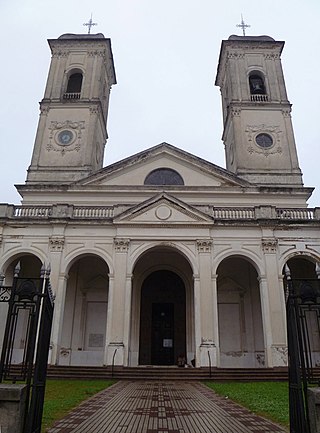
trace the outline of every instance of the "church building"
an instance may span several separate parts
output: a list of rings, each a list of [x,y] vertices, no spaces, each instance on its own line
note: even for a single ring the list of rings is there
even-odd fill
[[[316,278],[320,256],[320,208],[309,208],[307,202],[314,188],[304,187],[298,159],[281,59],[284,43],[267,36],[232,36],[222,41],[215,83],[221,90],[226,169],[167,143],[162,143],[103,168],[111,87],[117,83],[110,40],[99,34],[66,34],[48,41],[52,55],[32,156],[25,184],[16,186],[23,200],[21,205],[0,203],[0,269],[7,285],[11,285],[15,266],[20,262],[22,276],[38,278],[43,264],[51,267],[51,284],[56,300],[49,358],[49,364],[68,366],[101,366],[114,364],[119,366],[176,365],[178,357],[185,357],[189,365],[222,367],[265,368],[285,366],[287,361],[284,267],[288,265],[294,278]],[[27,325],[22,314],[17,323],[19,338],[15,340],[14,362],[20,363]],[[0,345],[6,317],[6,304],[0,304]],[[315,363],[320,363],[320,348],[310,335]]]

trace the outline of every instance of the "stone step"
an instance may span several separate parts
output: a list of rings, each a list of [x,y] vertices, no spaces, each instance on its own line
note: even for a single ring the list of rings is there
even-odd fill
[[[150,366],[146,367],[114,367],[113,372],[111,367],[92,367],[58,366],[48,366],[48,378],[111,379],[109,378],[132,380],[153,380],[151,379],[160,380],[206,380],[210,379],[210,368],[187,368]],[[223,368],[225,369],[211,368],[211,379],[220,381],[235,380],[250,381],[277,380],[287,380],[287,368],[261,369],[247,369]]]

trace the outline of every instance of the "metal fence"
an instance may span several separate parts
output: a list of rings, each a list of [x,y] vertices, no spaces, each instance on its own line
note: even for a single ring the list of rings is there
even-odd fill
[[[320,379],[315,373],[315,368],[319,366],[320,356],[320,279],[291,279],[290,270],[287,265],[285,269],[286,279],[286,301],[287,323],[288,353],[289,385],[289,404],[290,426],[290,433],[310,433],[310,423],[308,405],[307,390],[310,385],[320,385]],[[318,278],[320,275],[319,266],[317,269]]]
[[[27,389],[26,405],[23,433],[40,433],[41,427],[47,366],[54,305],[54,300],[49,279],[50,269],[42,266],[40,278],[27,278],[19,277],[20,267],[19,262],[14,271],[13,286],[4,286],[2,277],[0,281],[0,302],[8,302],[8,310],[0,363],[0,383],[4,380],[13,382],[20,381],[25,382]],[[15,350],[18,338],[20,358],[18,364],[14,359]]]

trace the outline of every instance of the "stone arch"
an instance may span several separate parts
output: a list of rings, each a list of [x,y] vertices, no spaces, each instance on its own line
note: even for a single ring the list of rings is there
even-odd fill
[[[109,273],[111,274],[114,272],[113,263],[111,256],[106,252],[103,253],[94,249],[82,248],[84,249],[74,251],[68,254],[63,261],[63,263],[61,267],[61,273],[66,273],[64,274],[68,275],[69,270],[74,263],[80,258],[88,256],[95,256],[100,258],[105,262],[109,269]]]
[[[215,257],[212,269],[213,273],[217,273],[217,270],[222,261],[223,261],[228,258],[232,257],[236,257],[241,258],[249,262],[255,269],[259,277],[265,274],[265,271],[263,263],[260,257],[252,252],[248,251],[238,250],[234,250],[233,249],[231,253],[230,249],[219,254]]]
[[[19,248],[18,250],[14,251],[14,254],[11,250],[9,253],[3,255],[2,258],[0,265],[0,270],[5,273],[7,272],[8,267],[13,266],[15,266],[21,257],[32,256],[39,260],[42,264],[44,263],[48,263],[50,262],[47,256],[41,252],[37,251],[39,250],[35,251],[31,248]]]
[[[312,262],[315,266],[316,262],[320,262],[320,256],[318,256],[314,253],[303,251],[296,251],[294,252],[290,252],[286,254],[284,254],[280,259],[279,269],[282,270],[282,274],[284,275],[283,269],[286,264],[293,259],[297,259],[301,258]]]
[[[288,266],[290,273],[290,285],[294,292],[300,296],[299,301],[304,308],[300,313],[303,311],[304,335],[307,336],[308,344],[311,354],[311,358],[313,366],[317,366],[320,365],[320,323],[319,314],[317,308],[319,301],[319,294],[320,286],[317,265],[318,261],[316,257],[309,253],[300,252],[299,254],[292,254],[288,255],[286,262],[283,264],[282,271],[284,278],[284,288],[285,292],[289,288],[287,278],[285,277],[286,271],[285,267]]]
[[[161,364],[161,356],[154,355],[159,349],[155,349],[153,345],[156,333],[156,320],[160,321],[162,313],[176,317],[171,322],[172,339],[163,335],[163,344],[167,339],[168,351],[171,343],[171,358],[165,362],[176,364],[176,359],[181,352],[190,361],[195,357],[194,336],[193,271],[190,263],[182,252],[174,248],[162,245],[147,248],[135,261],[135,265],[133,269],[132,300],[132,308],[129,364],[133,366],[141,364]],[[149,325],[149,334],[140,331]],[[160,308],[166,309],[161,313]],[[143,347],[148,349],[143,352]],[[180,296],[180,306],[178,301]]]
[[[68,276],[66,288],[62,326],[59,360],[59,365],[103,365],[106,336],[109,287],[109,276],[110,272],[109,267],[105,260],[99,254],[90,254],[87,252],[74,257],[68,263],[67,268]]]
[[[4,283],[5,286],[12,286],[14,274],[14,270],[19,261],[20,267],[19,278],[37,279],[40,278],[41,268],[43,264],[40,257],[35,254],[25,250],[17,252],[9,257],[4,258],[2,270],[5,278]],[[21,309],[16,325],[16,330],[15,339],[13,343],[12,362],[15,363],[21,363],[23,358],[25,340],[26,338],[26,332],[28,321],[28,312]],[[7,303],[0,303],[0,353],[1,351],[2,345],[8,309]]]
[[[166,241],[162,242],[158,242],[142,243],[134,251],[131,255],[129,264],[130,264],[131,271],[132,273],[137,263],[143,255],[156,249],[162,249],[160,248],[166,249],[173,250],[181,254],[189,264],[194,274],[198,274],[199,271],[194,252],[193,252],[183,244],[177,243],[170,241]]]
[[[224,258],[219,264],[217,271],[217,287],[218,309],[219,333],[220,367],[265,367],[265,348],[261,305],[260,290],[258,278],[258,269],[250,259],[241,255],[232,254]]]

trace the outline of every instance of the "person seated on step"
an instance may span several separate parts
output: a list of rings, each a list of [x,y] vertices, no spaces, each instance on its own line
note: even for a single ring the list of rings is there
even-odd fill
[[[178,357],[177,362],[178,367],[184,367],[186,363],[186,359],[184,355],[182,354],[181,353]]]

